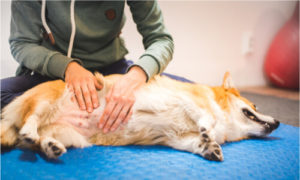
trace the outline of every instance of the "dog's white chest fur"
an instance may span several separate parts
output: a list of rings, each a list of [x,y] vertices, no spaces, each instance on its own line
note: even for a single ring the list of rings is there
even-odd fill
[[[175,93],[165,88],[150,88],[148,87],[136,93],[136,101],[133,107],[133,114],[131,118],[126,126],[126,132],[150,131],[155,134],[158,132],[163,133],[169,132],[168,133],[171,137],[173,133],[183,133],[186,131],[197,131],[197,126],[193,121],[187,122],[188,117],[183,106],[190,106],[194,103],[190,100],[190,105],[187,104],[187,98],[182,94]],[[98,124],[103,112],[106,103],[101,92],[99,92],[99,98],[100,106],[91,113],[79,109],[78,105],[70,100],[70,95],[63,95],[58,101],[57,106],[59,106],[55,116],[50,121],[54,123],[60,123],[67,124],[71,126],[82,135],[87,138],[88,138],[102,131],[98,128]]]

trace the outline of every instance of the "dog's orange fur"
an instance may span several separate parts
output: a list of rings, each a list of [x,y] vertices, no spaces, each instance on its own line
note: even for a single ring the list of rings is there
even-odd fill
[[[23,124],[25,123],[27,118],[35,111],[36,107],[36,103],[43,100],[48,100],[53,103],[56,100],[63,94],[65,87],[65,83],[61,80],[55,80],[57,81],[43,83],[39,85],[37,85],[37,87],[32,89],[32,91],[27,91],[26,94],[26,98],[24,102],[24,104],[28,104],[28,106],[23,106],[20,113],[23,120]],[[44,92],[42,93],[37,93],[39,92]]]
[[[61,80],[55,80],[57,81],[53,81],[40,84],[33,88],[29,91],[27,91],[19,98],[23,98],[24,106],[19,106],[21,107],[17,109],[12,113],[16,113],[18,115],[16,117],[22,121],[16,121],[16,123],[13,127],[17,129],[20,129],[26,122],[28,117],[33,114],[37,107],[37,103],[43,100],[48,100],[52,102],[56,101],[63,93],[65,88],[65,83]],[[10,146],[14,144],[16,140],[17,136],[12,132],[14,131],[9,131],[3,130],[3,126],[1,129],[1,145],[8,146]],[[4,134],[4,133],[8,133],[9,134]]]

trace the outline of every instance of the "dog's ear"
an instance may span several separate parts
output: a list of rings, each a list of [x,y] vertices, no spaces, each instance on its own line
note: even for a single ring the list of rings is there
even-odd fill
[[[225,89],[228,89],[235,88],[233,81],[229,72],[227,71],[224,76],[223,81],[223,85],[221,86]]]
[[[98,83],[103,87],[104,87],[105,81],[104,83],[104,78],[102,74],[96,71],[95,70],[94,74]]]

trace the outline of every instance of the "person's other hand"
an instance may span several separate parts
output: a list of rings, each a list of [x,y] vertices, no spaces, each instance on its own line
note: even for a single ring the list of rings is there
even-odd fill
[[[134,93],[139,89],[139,87],[146,83],[147,77],[146,73],[138,66],[135,66],[130,69],[128,73],[121,77],[112,87],[109,91],[105,98],[107,103],[102,116],[100,119],[98,127],[103,129],[103,132],[106,133],[109,131],[113,131],[117,129],[121,123],[126,124],[130,118],[132,114],[132,107],[135,101],[135,97]]]
[[[68,65],[65,72],[65,81],[70,89],[70,90],[74,92],[75,98],[81,110],[85,110],[90,113],[94,110],[93,109],[98,107],[99,105],[97,91],[96,89],[102,89],[102,85],[99,84],[96,79],[94,75],[76,62],[72,62],[68,64]]]

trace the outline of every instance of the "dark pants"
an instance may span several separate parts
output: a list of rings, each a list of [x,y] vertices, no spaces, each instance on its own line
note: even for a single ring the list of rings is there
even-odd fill
[[[25,92],[27,90],[39,84],[48,81],[53,80],[55,80],[45,76],[43,76],[37,73],[32,74],[34,75],[28,74],[29,75],[24,75],[2,79],[1,80],[1,109],[11,102],[15,97],[19,96]],[[132,61],[128,61],[124,59],[116,62],[104,68],[94,69],[88,69],[91,71],[97,71],[103,74],[103,75],[116,74],[122,74],[126,73],[127,68],[133,63]]]

